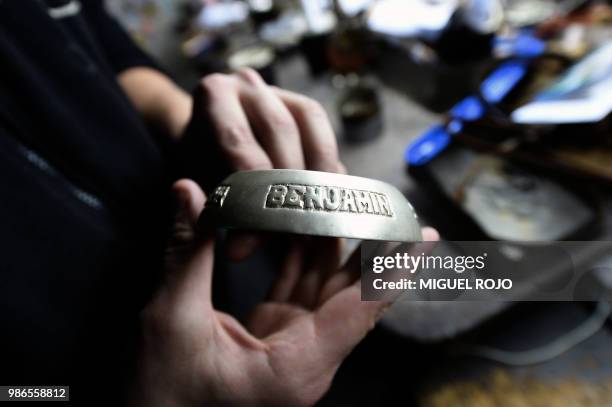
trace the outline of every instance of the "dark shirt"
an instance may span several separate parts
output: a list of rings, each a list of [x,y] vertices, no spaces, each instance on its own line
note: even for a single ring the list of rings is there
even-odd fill
[[[118,86],[116,74],[132,66],[156,66],[135,46],[97,0],[80,0],[80,12],[63,16],[49,10],[61,10],[69,2],[58,0],[1,0],[0,5],[0,261],[0,384],[71,384],[72,398],[87,397],[89,406],[108,397],[118,405],[122,384],[128,376],[136,340],[138,312],[149,297],[161,269],[163,251],[170,219],[170,185],[172,180],[164,154]]]

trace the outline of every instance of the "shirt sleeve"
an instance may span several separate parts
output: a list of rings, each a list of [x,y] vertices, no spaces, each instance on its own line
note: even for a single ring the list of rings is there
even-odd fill
[[[162,70],[158,64],[132,40],[130,36],[121,26],[116,19],[110,16],[106,10],[102,0],[81,0],[83,14],[96,37],[108,61],[115,73],[119,73],[129,68],[139,66],[150,67],[158,70]]]

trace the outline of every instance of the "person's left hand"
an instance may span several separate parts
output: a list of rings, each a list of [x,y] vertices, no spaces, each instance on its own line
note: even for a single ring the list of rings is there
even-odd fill
[[[204,193],[192,180],[180,180],[173,186],[180,206],[166,254],[166,274],[163,284],[142,314],[143,343],[136,383],[132,391],[132,405],[140,407],[243,406],[311,406],[326,392],[338,367],[353,348],[374,326],[389,302],[361,301],[359,277],[360,257],[358,252],[341,268],[336,257],[325,258],[311,243],[323,241],[308,239],[304,242],[296,242],[289,251],[268,300],[256,307],[248,323],[244,326],[231,316],[215,309],[211,299],[211,288],[214,258],[214,237],[205,223],[197,223],[205,201]],[[425,240],[437,240],[437,233],[427,227],[423,232]],[[325,244],[331,248],[339,241],[330,238]]]

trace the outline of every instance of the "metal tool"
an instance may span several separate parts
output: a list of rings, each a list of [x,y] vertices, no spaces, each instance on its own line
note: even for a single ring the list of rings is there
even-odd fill
[[[398,189],[384,182],[360,177],[315,171],[276,169],[272,170],[242,171],[232,174],[219,185],[209,199],[203,212],[201,221],[211,222],[218,227],[263,231],[269,231],[321,236],[341,237],[372,240],[382,240],[402,242],[420,241],[422,237],[415,210]]]

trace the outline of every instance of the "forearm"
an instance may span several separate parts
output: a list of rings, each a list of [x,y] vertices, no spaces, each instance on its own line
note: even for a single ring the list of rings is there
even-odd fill
[[[192,97],[180,88],[169,78],[159,71],[146,67],[135,67],[126,70],[119,74],[118,79],[120,85],[136,109],[140,112],[147,123],[159,127],[174,139],[180,138],[191,116],[192,104]]]

